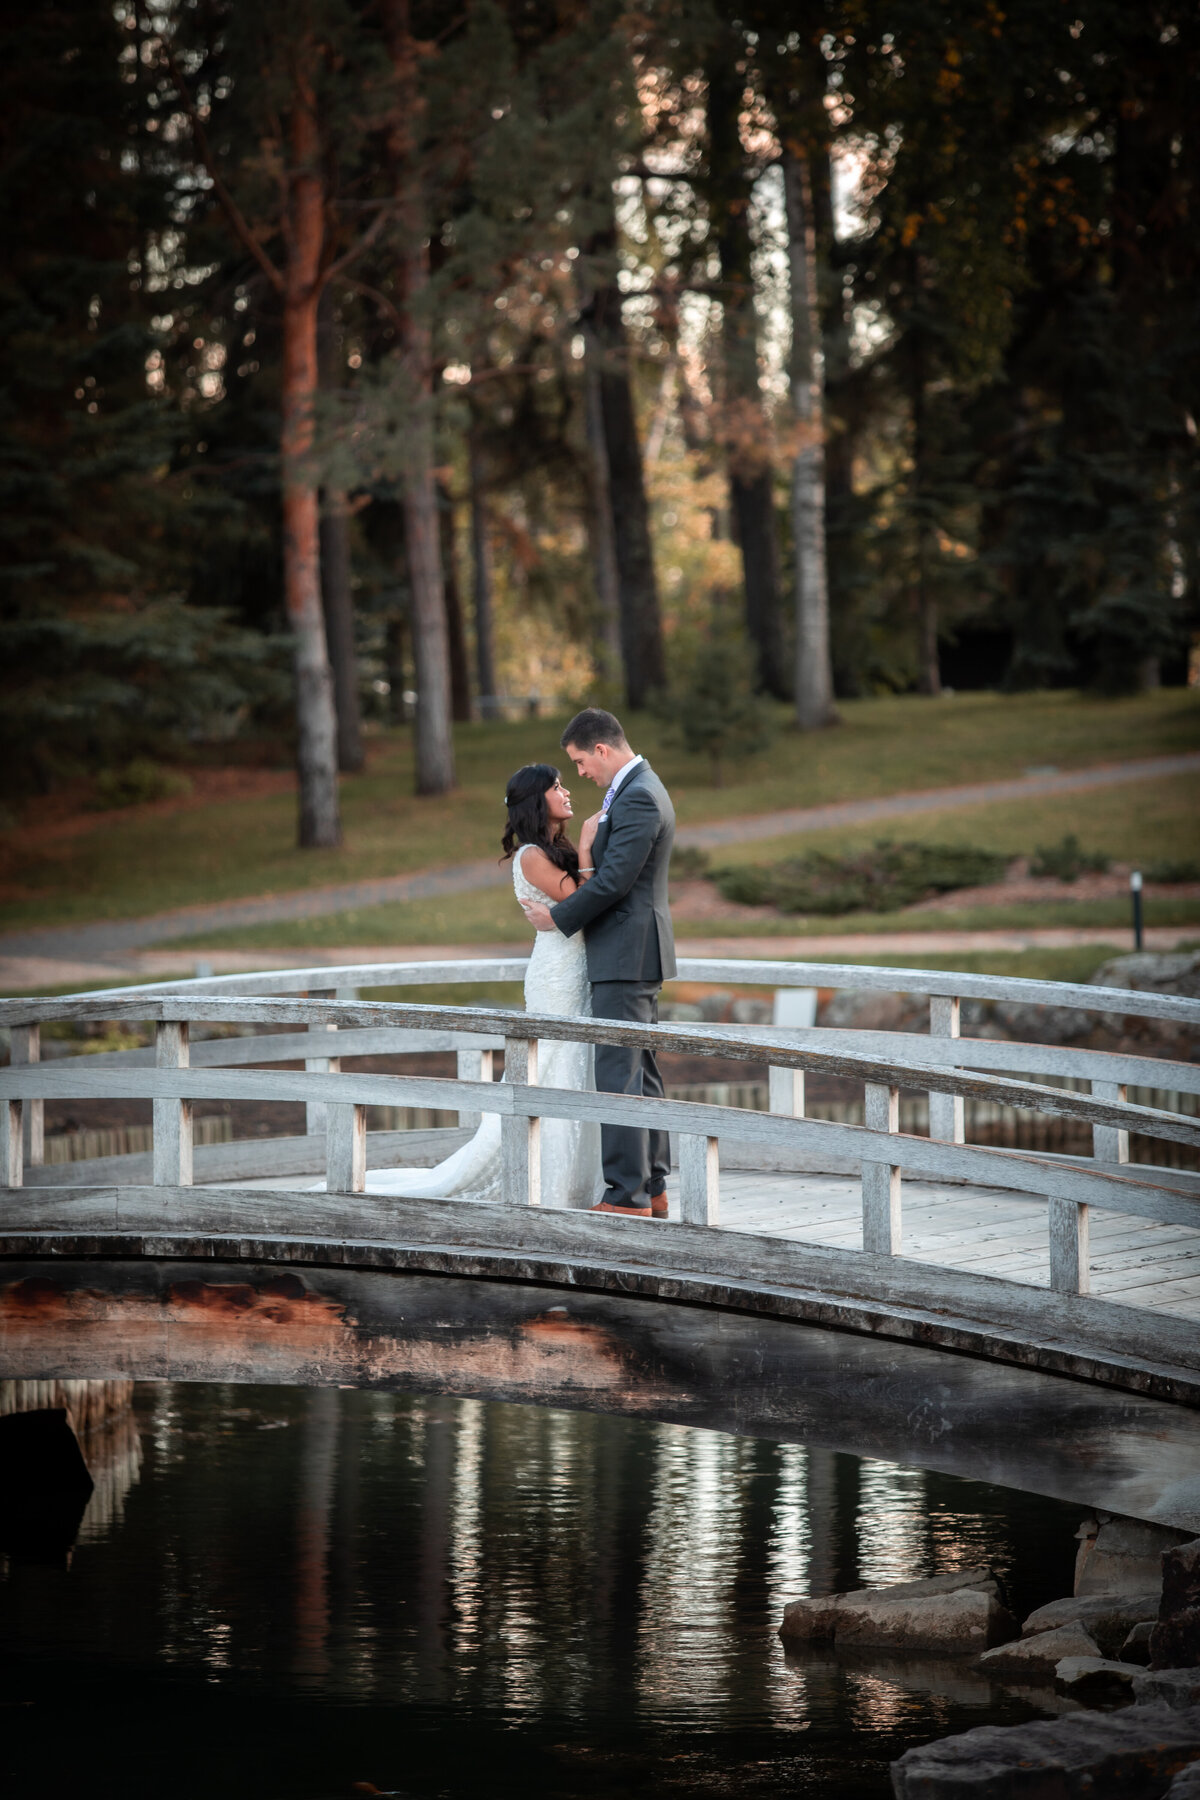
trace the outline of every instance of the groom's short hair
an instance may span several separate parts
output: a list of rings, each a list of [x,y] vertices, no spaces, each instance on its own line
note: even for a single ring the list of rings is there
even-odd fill
[[[586,708],[575,715],[563,732],[560,742],[563,748],[573,746],[586,751],[594,750],[601,743],[614,748],[628,747],[624,731],[620,721],[608,711],[598,708]]]

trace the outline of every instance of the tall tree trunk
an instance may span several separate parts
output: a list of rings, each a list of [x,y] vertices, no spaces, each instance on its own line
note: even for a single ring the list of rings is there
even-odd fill
[[[335,697],[338,767],[342,773],[358,772],[364,766],[350,545],[350,512],[346,493],[328,486],[324,489],[320,530],[321,583],[326,634]],[[341,369],[333,311],[333,289],[327,285],[318,307],[318,363],[322,390],[331,392],[341,385]]]
[[[441,794],[456,786],[450,700],[449,654],[434,468],[432,349],[426,308],[429,273],[428,231],[416,164],[416,138],[421,112],[418,78],[418,49],[411,30],[409,0],[385,0],[384,21],[395,76],[397,101],[389,134],[389,154],[399,199],[405,303],[400,346],[410,391],[416,398],[407,432],[404,512],[412,601],[411,623],[416,671],[415,783],[417,794]]]
[[[600,265],[602,276],[584,310],[585,324],[590,325],[598,346],[600,406],[608,468],[609,504],[619,584],[621,649],[627,701],[632,708],[640,708],[666,687],[666,670],[641,450],[637,434],[628,341],[623,318],[621,292],[616,278],[617,226],[609,189],[607,222],[589,243],[589,257]]]
[[[317,315],[324,234],[324,196],[320,171],[320,144],[312,97],[298,82],[289,124],[289,234],[283,298],[281,469],[282,481],[284,598],[293,644],[296,698],[299,811],[298,843],[302,847],[337,847],[341,841],[337,762],[337,725],[321,593],[319,539],[319,494],[312,463],[314,407],[318,386]]]
[[[935,697],[942,692],[938,646],[938,613],[936,596],[930,578],[929,538],[930,534],[927,506],[928,455],[924,350],[920,335],[922,326],[913,326],[914,340],[910,347],[910,368],[912,439],[912,479],[915,532],[914,571],[912,589],[917,628],[918,692]],[[920,292],[920,270],[914,275],[914,293]]]
[[[829,611],[825,515],[825,431],[823,381],[818,354],[821,332],[817,282],[815,218],[809,155],[784,148],[783,170],[789,251],[792,332],[791,391],[800,435],[793,464],[791,498],[795,564],[796,659],[795,670],[795,717],[800,730],[814,730],[836,723],[829,631]]]
[[[461,598],[458,584],[452,497],[444,483],[437,482],[440,535],[440,549],[444,581],[445,608],[449,658],[452,716],[456,722],[469,722],[472,715],[468,656]]]
[[[731,509],[743,560],[746,625],[756,649],[759,688],[780,698],[788,697],[791,685],[783,651],[779,595],[778,556],[773,490],[773,457],[769,426],[761,400],[749,213],[750,187],[739,130],[746,76],[728,41],[722,38],[708,68],[708,176],[706,186],[710,225],[720,260],[724,388],[722,412],[729,472]]]
[[[588,531],[598,605],[597,662],[603,680],[617,682],[621,668],[621,599],[609,478],[609,463],[604,427],[600,372],[601,353],[594,331],[588,326],[583,333],[585,348],[584,371],[589,482],[588,487]]]
[[[496,678],[493,647],[493,592],[491,555],[486,502],[486,480],[478,419],[472,418],[468,441],[472,554],[472,583],[478,689],[481,697],[481,717],[492,716],[496,693]]]

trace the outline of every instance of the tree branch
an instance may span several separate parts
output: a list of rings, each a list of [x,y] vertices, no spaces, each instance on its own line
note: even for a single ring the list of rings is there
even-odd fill
[[[278,294],[283,295],[285,290],[284,278],[260,243],[222,179],[203,124],[183,77],[168,46],[164,42],[162,50],[169,71],[189,120],[194,140],[218,201],[234,234],[254,258]]]

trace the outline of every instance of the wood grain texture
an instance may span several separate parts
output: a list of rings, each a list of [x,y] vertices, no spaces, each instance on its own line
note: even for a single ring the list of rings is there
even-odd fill
[[[366,1172],[366,1121],[365,1108],[361,1106],[332,1105],[327,1108],[326,1148],[326,1178],[329,1192],[356,1194],[363,1192]]]
[[[0,1100],[0,1174],[10,1189],[18,1190],[22,1188],[24,1169],[23,1122],[23,1103],[19,1100]]]
[[[44,1101],[32,1098],[24,1104],[24,1161],[33,1168],[44,1163]],[[12,1028],[10,1058],[14,1066],[38,1064],[41,1058],[40,1025],[33,1024]]]
[[[193,1127],[192,1100],[186,1095],[168,1097],[156,1095],[153,1100],[153,1167],[155,1184],[162,1186],[187,1186],[193,1181]],[[189,1058],[189,1027],[185,1022],[159,1022],[156,1027],[155,1055],[156,1059],[155,1079],[166,1072],[175,1073],[187,1070]]]
[[[501,1149],[504,1197],[508,1204],[520,1207],[539,1207],[541,1202],[541,1133],[539,1116],[524,1116],[514,1108],[501,1113]],[[500,1088],[515,1096],[517,1083],[523,1084],[525,1093],[530,1093],[538,1081],[538,1040],[533,1038],[509,1037],[505,1045],[505,1079]]]
[[[929,1110],[929,1134],[931,1138],[958,1143],[965,1142],[965,1110],[962,1096],[930,1091],[928,1096]],[[930,998],[930,1039],[957,1040],[960,1036],[961,1003],[958,997],[936,995]]]
[[[900,1254],[902,1244],[902,1207],[901,1168],[893,1163],[864,1158],[861,1171],[862,1243],[864,1250],[876,1255],[893,1256]],[[865,1088],[865,1115],[867,1128],[874,1133],[896,1134],[899,1126],[899,1089],[868,1083]]]
[[[1058,1293],[1087,1294],[1090,1287],[1089,1254],[1089,1210],[1087,1206],[1052,1197],[1048,1202],[1049,1263],[1051,1285]]]
[[[1097,1161],[1109,1163],[1127,1164],[1129,1160],[1129,1131],[1100,1125],[1093,1127],[1093,1154]],[[1126,1084],[1093,1080],[1091,1086],[1092,1098],[1110,1103],[1125,1103],[1127,1096]]]
[[[679,1181],[681,1218],[685,1224],[714,1227],[719,1224],[719,1203],[720,1185],[718,1140],[714,1137],[686,1136],[679,1139]]]

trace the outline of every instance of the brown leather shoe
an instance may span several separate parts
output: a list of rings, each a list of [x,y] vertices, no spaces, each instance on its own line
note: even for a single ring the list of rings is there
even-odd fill
[[[651,1216],[656,1219],[666,1219],[669,1215],[668,1201],[665,1189],[662,1193],[650,1195],[650,1206]]]
[[[608,1202],[602,1202],[589,1209],[594,1212],[617,1214],[647,1218],[652,1217],[652,1209],[650,1205],[643,1207],[628,1207],[616,1205]]]

